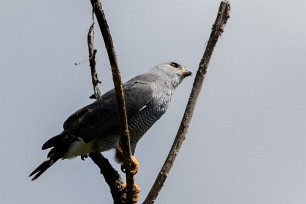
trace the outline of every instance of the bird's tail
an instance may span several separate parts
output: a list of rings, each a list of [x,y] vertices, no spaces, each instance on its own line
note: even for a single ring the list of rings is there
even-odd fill
[[[61,158],[61,155],[54,153],[43,162],[28,176],[31,177],[33,176],[32,181],[36,179],[50,167],[59,159]]]

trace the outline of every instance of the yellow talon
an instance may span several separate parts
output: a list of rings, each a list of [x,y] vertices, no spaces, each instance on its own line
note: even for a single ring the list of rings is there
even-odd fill
[[[137,174],[138,170],[139,163],[138,163],[137,159],[133,156],[131,156],[131,168],[129,172],[129,173],[133,175]],[[125,174],[127,170],[127,169],[126,165],[123,163],[122,162],[121,169]]]
[[[131,169],[130,173],[134,174],[133,175],[137,174],[138,170],[139,164],[136,158],[137,157],[131,156]]]
[[[133,190],[132,194],[133,192],[133,197],[132,199],[133,203],[137,203],[139,199],[139,194],[141,191],[141,190],[137,184],[135,182],[134,184]],[[125,184],[127,183],[122,183],[124,184],[121,184],[122,189],[126,190],[127,185]]]

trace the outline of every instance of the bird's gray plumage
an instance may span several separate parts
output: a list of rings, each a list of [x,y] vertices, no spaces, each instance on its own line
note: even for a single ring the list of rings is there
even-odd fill
[[[34,176],[32,180],[37,178],[56,161],[61,158],[62,159],[85,155],[91,152],[102,152],[110,149],[119,147],[120,132],[119,127],[119,115],[115,90],[113,89],[103,95],[93,103],[80,109],[73,114],[65,121],[63,126],[64,130],[58,135],[48,140],[42,147],[42,149],[52,148],[48,154],[48,159],[45,161],[29,175]],[[170,102],[173,91],[185,77],[192,74],[180,65],[174,62],[170,62],[156,66],[148,72],[135,77],[124,84],[124,90],[125,98],[132,152],[134,154],[137,142],[147,131],[165,112]]]

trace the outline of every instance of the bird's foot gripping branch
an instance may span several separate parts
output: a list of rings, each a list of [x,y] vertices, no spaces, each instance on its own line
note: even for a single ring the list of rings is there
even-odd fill
[[[137,157],[131,156],[131,164],[128,166],[127,167],[125,163],[122,163],[121,168],[121,170],[125,173],[131,174],[133,175],[137,174],[138,170],[139,164],[136,158]],[[130,170],[129,168],[130,165]]]
[[[131,199],[133,203],[137,203],[139,199],[140,195],[139,197],[139,192],[140,194],[141,190],[137,184],[135,182],[134,185],[133,189],[131,193],[132,195],[132,199]],[[127,184],[125,183],[121,185],[121,188],[124,189],[122,190],[126,192],[127,190]]]

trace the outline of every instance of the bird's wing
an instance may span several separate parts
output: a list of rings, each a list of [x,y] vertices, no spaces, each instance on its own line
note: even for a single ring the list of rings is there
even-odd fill
[[[119,114],[116,95],[114,89],[113,89],[106,93],[99,99],[93,103],[80,109],[73,114],[65,121],[63,126],[65,130],[59,135],[54,137],[49,140],[43,145],[43,149],[49,148],[57,144],[62,141],[63,137],[75,137],[79,140],[86,142],[88,142],[99,136],[103,136],[103,134],[115,134],[119,133],[119,125],[120,123],[119,118]],[[145,107],[152,99],[153,90],[150,82],[135,78],[134,80],[131,80],[124,85],[124,89],[126,105],[127,114],[128,118],[132,117]]]
[[[70,116],[65,122],[63,126],[65,130],[74,129],[82,125],[89,125],[93,126],[98,125],[103,125],[104,123],[109,124],[116,122],[118,122],[118,108],[116,95],[114,89],[113,89],[103,95],[100,99],[93,103],[80,109]],[[138,80],[128,81],[124,86],[124,91],[126,104],[127,114],[129,118],[136,114],[146,106],[152,99],[153,92],[151,84],[146,81]]]
[[[101,134],[119,134],[120,129],[119,128],[120,121],[119,120],[119,114],[116,95],[113,89],[110,94],[110,98],[106,102],[102,102],[104,105],[98,103],[97,107],[92,110],[90,114],[88,112],[88,118],[84,117],[86,122],[79,131],[84,132],[84,140],[89,141],[97,136],[101,136]],[[130,118],[139,113],[152,99],[152,86],[148,82],[138,80],[125,84],[124,89],[126,105],[127,117]]]

